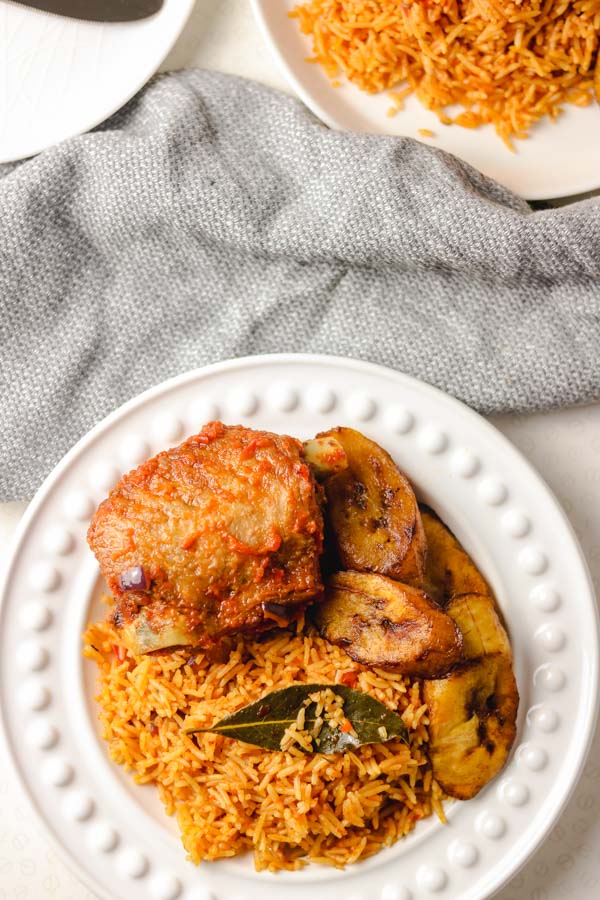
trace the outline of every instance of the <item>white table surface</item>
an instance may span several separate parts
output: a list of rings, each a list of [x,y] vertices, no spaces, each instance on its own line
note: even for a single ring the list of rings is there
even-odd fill
[[[537,468],[561,501],[578,535],[591,568],[596,589],[600,594],[600,405],[529,416],[502,416],[493,420]],[[600,895],[600,736],[597,734],[583,777],[568,806],[544,846],[540,849],[525,867],[497,896],[502,900],[592,900]],[[95,900],[41,837],[17,787],[8,780],[2,758],[5,749],[0,744],[0,900]],[[187,27],[162,68],[169,70],[197,65],[250,77],[276,88],[288,89],[263,46],[246,0],[199,0]],[[0,568],[8,556],[12,534],[26,507],[25,503],[0,503]]]

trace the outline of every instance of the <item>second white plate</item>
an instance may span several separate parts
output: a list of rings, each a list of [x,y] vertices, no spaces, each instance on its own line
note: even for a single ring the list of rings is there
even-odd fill
[[[518,151],[511,154],[490,125],[473,130],[456,126],[446,127],[441,125],[436,115],[425,109],[413,96],[407,100],[405,109],[391,119],[385,114],[392,104],[387,95],[368,95],[342,79],[339,87],[334,87],[320,66],[305,63],[306,58],[312,56],[311,41],[300,32],[297,22],[287,16],[299,0],[251,0],[260,27],[285,76],[305,104],[330,127],[342,130],[408,136],[452,153],[528,200],[556,198],[594,190],[600,187],[600,167],[598,163],[598,149],[600,145],[600,104],[594,102],[584,109],[567,104],[559,121],[542,120],[531,131],[529,139],[514,142]],[[424,140],[419,134],[419,128],[427,128],[434,132],[435,138]]]

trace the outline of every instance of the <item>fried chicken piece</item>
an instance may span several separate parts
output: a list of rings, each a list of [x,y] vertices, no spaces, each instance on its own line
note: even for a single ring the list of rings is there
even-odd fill
[[[138,653],[179,644],[213,647],[222,637],[239,632],[251,633],[291,621],[305,605],[322,591],[319,563],[323,540],[323,523],[319,503],[319,488],[303,456],[302,443],[290,437],[212,422],[176,448],[160,453],[123,477],[95,512],[87,537],[116,603],[111,616],[129,648]]]

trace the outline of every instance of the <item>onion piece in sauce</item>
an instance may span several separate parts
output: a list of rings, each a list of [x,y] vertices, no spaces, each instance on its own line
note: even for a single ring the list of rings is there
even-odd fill
[[[121,572],[119,576],[119,585],[123,591],[145,591],[149,588],[149,583],[144,570],[142,566],[135,566]]]

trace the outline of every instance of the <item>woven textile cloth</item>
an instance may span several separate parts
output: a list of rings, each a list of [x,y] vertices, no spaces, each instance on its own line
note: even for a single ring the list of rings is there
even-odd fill
[[[229,76],[193,70],[159,77],[100,129],[68,141],[32,159],[0,168],[0,399],[2,408],[0,499],[28,498],[68,448],[88,429],[125,400],[172,375],[227,357],[285,351],[330,353],[382,363],[432,383],[485,413],[542,409],[600,399],[600,201],[595,199],[541,212],[453,157],[409,139],[334,132],[321,125],[299,102],[254,83]]]

